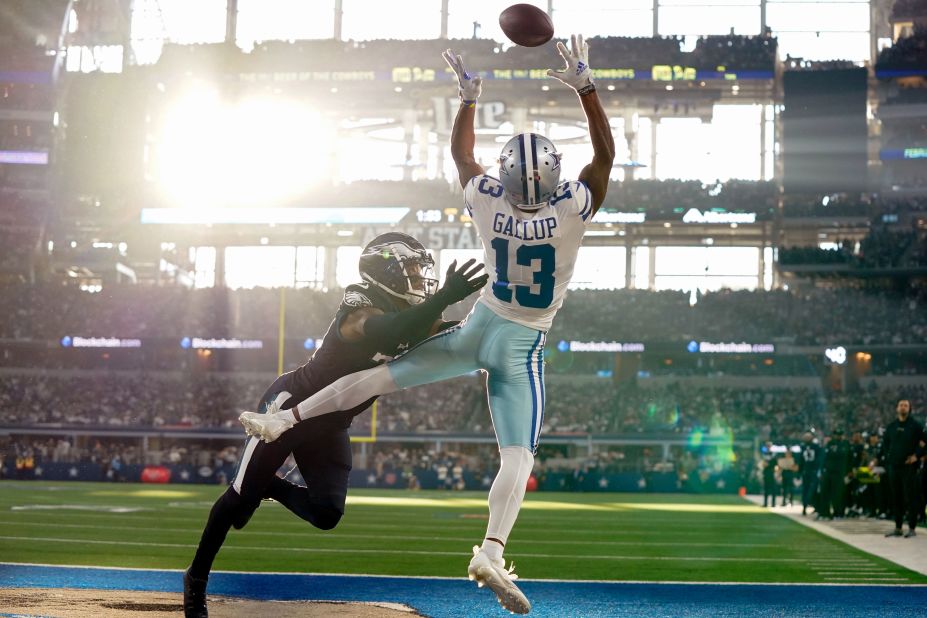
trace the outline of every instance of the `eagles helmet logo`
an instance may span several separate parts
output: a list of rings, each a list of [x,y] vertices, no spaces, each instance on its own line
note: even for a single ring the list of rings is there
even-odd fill
[[[348,306],[355,307],[366,307],[373,306],[373,302],[368,297],[356,290],[347,290],[345,293],[343,303]]]

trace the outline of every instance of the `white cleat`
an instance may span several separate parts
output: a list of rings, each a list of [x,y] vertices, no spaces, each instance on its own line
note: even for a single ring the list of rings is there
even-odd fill
[[[471,581],[476,581],[479,587],[486,585],[495,593],[500,604],[507,610],[516,614],[528,614],[531,609],[531,604],[514,582],[518,577],[514,572],[514,563],[506,570],[502,559],[493,560],[481,550],[479,546],[473,546],[474,555],[468,567],[468,576]]]
[[[267,403],[266,413],[242,412],[238,419],[244,427],[247,435],[257,437],[266,442],[271,442],[279,438],[282,433],[293,426],[294,422],[287,425],[287,415],[279,415],[282,405],[292,396],[288,391],[282,391],[271,401]]]
[[[239,420],[244,427],[246,432],[250,436],[254,436],[266,442],[272,442],[278,439],[281,435],[295,424],[295,419],[287,419],[285,415],[278,416],[273,414],[267,413],[263,414],[252,412],[244,412],[239,415]]]

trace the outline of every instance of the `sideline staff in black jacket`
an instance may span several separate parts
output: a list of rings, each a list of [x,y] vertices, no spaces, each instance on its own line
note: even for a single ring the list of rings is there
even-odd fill
[[[925,434],[923,427],[910,416],[911,406],[909,399],[898,400],[896,408],[897,419],[888,425],[884,434],[881,460],[888,472],[892,495],[892,501],[896,527],[887,537],[902,536],[902,525],[905,512],[907,510],[909,530],[904,536],[908,538],[915,536],[915,530],[918,518],[917,508],[919,503],[917,492],[916,475],[918,458],[924,451]]]

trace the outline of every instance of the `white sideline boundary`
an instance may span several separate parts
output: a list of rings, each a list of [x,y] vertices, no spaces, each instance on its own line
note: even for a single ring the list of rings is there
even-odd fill
[[[923,529],[923,535],[911,539],[897,538],[886,538],[882,535],[894,529],[894,522],[889,520],[861,520],[868,523],[884,524],[884,533],[871,533],[849,534],[834,527],[832,521],[816,521],[814,515],[801,516],[801,505],[786,507],[774,507],[769,509],[770,513],[782,516],[869,554],[887,560],[923,575],[927,575],[927,529]],[[762,507],[762,495],[747,495],[745,499]],[[852,523],[854,520],[843,520],[844,523]]]

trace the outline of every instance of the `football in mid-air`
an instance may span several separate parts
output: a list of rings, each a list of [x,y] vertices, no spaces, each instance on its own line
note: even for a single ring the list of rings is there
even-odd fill
[[[510,40],[518,45],[526,47],[535,47],[546,43],[553,37],[554,31],[552,20],[547,13],[535,6],[529,4],[521,3],[507,7],[499,16],[499,21],[501,29]]]

